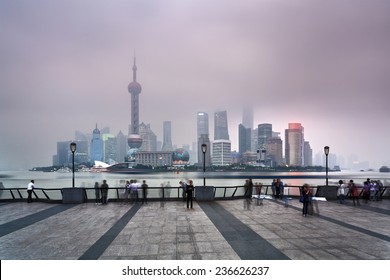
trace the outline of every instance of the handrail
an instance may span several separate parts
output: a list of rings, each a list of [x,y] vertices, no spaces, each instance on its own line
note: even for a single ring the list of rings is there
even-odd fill
[[[181,187],[148,187],[148,200],[183,200]],[[246,186],[214,186],[214,197],[216,200],[237,199],[245,198]],[[57,203],[62,202],[63,188],[53,188],[49,189],[43,188],[35,188],[33,191],[33,195],[37,201]],[[0,197],[0,202],[13,201],[22,201],[27,200],[27,190],[24,188],[3,188]],[[121,201],[125,199],[124,195],[126,190],[124,187],[109,187],[109,200],[114,201]],[[281,195],[292,197],[299,197],[301,186],[293,186],[289,185],[285,187],[288,191]],[[95,188],[90,187],[88,188],[83,188],[86,202],[95,201]],[[384,186],[376,192],[378,198],[390,198],[390,186]],[[272,189],[272,185],[263,185],[261,189],[261,194],[268,195],[273,195]],[[327,186],[311,186],[314,196],[316,196],[319,189]],[[358,187],[358,189],[362,189],[359,194],[359,197],[363,197],[363,187]],[[142,195],[142,191],[139,187],[138,191],[140,198]],[[253,193],[256,194],[256,185],[253,188]],[[346,197],[351,197],[350,191],[348,191]],[[196,198],[196,186],[195,188],[195,200]],[[50,191],[53,195],[49,196]],[[113,189],[114,195],[112,192]]]

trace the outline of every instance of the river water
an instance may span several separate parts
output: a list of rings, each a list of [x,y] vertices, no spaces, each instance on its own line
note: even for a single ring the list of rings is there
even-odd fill
[[[299,188],[296,186],[301,186],[306,183],[314,187],[326,184],[325,172],[212,172],[186,172],[179,173],[175,172],[140,174],[115,174],[109,173],[75,172],[75,187],[93,188],[96,181],[101,184],[103,180],[107,180],[110,188],[117,188],[124,187],[126,180],[135,179],[140,182],[145,179],[149,187],[160,187],[163,183],[166,187],[168,181],[171,187],[178,187],[180,180],[192,179],[195,186],[203,186],[204,175],[206,177],[206,186],[222,187],[230,187],[243,186],[246,178],[252,178],[254,183],[262,183],[264,186],[271,185],[273,179],[279,178],[290,187],[285,187],[285,195],[299,195]],[[49,190],[52,189],[72,188],[72,173],[24,171],[11,171],[9,172],[0,172],[0,187],[9,188],[21,188],[25,189],[30,180],[34,179],[36,188],[41,188],[47,190],[51,199],[61,199],[61,193],[57,190]],[[358,186],[361,186],[366,179],[379,180],[386,186],[390,186],[390,173],[340,171],[342,172],[330,172],[328,176],[329,185],[336,185],[340,179],[347,181],[353,179]],[[228,196],[233,194],[240,195],[244,195],[244,188],[239,188],[235,193],[235,188],[227,189],[226,194],[224,188],[219,188],[216,192],[216,197]],[[164,193],[165,197],[178,197],[181,192],[177,189],[165,189]],[[162,197],[160,189],[149,189],[149,197]],[[117,198],[123,194],[113,190],[109,192],[109,198]],[[1,198],[11,198],[11,192],[0,191]],[[94,197],[94,189],[87,190],[87,197]],[[25,198],[27,193],[22,190],[21,195]],[[264,187],[262,193],[264,193],[268,190]],[[270,194],[270,188],[266,194]],[[40,192],[39,197],[44,196]]]
[[[174,172],[143,174],[117,174],[107,173],[75,172],[75,187],[93,187],[95,182],[101,183],[105,178],[110,187],[122,187],[124,180],[136,179],[140,182],[145,179],[150,187],[159,187],[161,184],[169,182],[172,187],[177,187],[180,180],[185,179],[192,179],[195,186],[203,186],[203,176],[205,175],[206,181],[206,185],[218,187],[233,186],[242,186],[245,182],[245,178],[253,178],[253,182],[260,182],[264,185],[271,185],[273,178],[280,178],[286,184],[293,186],[300,186],[307,183],[313,186],[326,185],[325,172],[225,172],[204,173],[202,172],[184,172],[178,173]],[[31,179],[35,179],[35,187],[44,189],[72,187],[72,173],[21,171],[0,171],[0,180],[5,188],[25,188]],[[342,172],[329,172],[328,179],[330,185],[336,185],[339,179],[348,180],[353,179],[357,185],[362,185],[364,181],[368,178],[372,180],[380,180],[386,185],[390,185],[390,173],[341,171]]]

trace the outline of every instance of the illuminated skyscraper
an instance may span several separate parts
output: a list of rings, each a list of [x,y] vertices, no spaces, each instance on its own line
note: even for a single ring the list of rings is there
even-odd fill
[[[112,164],[116,162],[117,156],[117,140],[115,136],[111,134],[107,133],[101,135],[103,142],[103,162],[110,164]]]
[[[93,165],[95,161],[103,161],[103,140],[102,140],[100,131],[97,127],[97,123],[96,125],[96,127],[93,131],[93,136],[91,141],[90,152],[90,161]]]
[[[303,126],[299,123],[288,123],[288,129],[285,130],[285,154],[286,164],[292,166],[302,166],[304,162],[303,153],[304,149],[304,130]]]
[[[128,86],[128,90],[131,95],[131,122],[129,131],[128,144],[130,148],[140,148],[142,144],[142,139],[139,134],[139,95],[142,90],[141,86],[136,80],[136,73],[137,71],[136,60],[134,56],[134,63],[132,68],[133,74],[133,80]]]

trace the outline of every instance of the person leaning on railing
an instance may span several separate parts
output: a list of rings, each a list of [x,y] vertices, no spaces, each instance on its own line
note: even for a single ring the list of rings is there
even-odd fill
[[[34,181],[35,180],[31,180],[27,187],[28,198],[27,199],[27,203],[31,203],[33,201],[32,198],[33,189],[35,188]]]

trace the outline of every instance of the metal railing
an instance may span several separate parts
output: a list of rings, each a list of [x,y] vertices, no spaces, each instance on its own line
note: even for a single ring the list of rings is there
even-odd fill
[[[179,187],[148,187],[148,200],[152,201],[171,200],[183,200],[183,190]],[[223,200],[240,199],[245,197],[247,187],[243,186],[215,186],[214,189],[214,200]],[[41,188],[35,188],[32,193],[33,199],[36,201],[52,203],[61,203],[63,198],[63,188],[53,188],[49,189]],[[28,196],[26,188],[5,188],[0,190],[0,202],[23,201],[27,200]],[[124,187],[113,187],[109,189],[108,195],[109,201],[113,201],[120,202],[130,198],[130,195]],[[288,197],[299,197],[301,186],[289,186],[284,188],[283,196]],[[95,202],[96,198],[94,188],[80,188],[84,190],[84,202]],[[390,186],[384,186],[376,191],[376,197],[380,199],[385,198],[390,198]],[[266,195],[274,195],[271,185],[263,185],[261,188],[260,193]],[[326,188],[326,186],[311,186],[313,195],[316,196],[320,188]],[[138,189],[138,197],[142,199],[142,189]],[[360,191],[358,196],[363,197],[363,188],[359,187]],[[252,194],[258,194],[258,191],[254,185]],[[346,198],[350,197],[350,192],[348,191]],[[196,198],[196,186],[195,188],[195,200]]]

